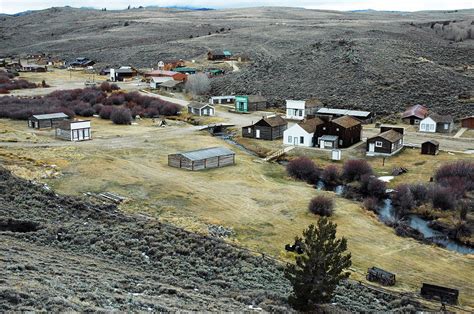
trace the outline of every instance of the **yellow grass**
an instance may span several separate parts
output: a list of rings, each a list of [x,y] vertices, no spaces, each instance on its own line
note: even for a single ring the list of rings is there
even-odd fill
[[[129,197],[130,201],[121,208],[126,211],[143,213],[194,231],[206,232],[206,224],[218,224],[235,229],[236,237],[232,241],[249,248],[281,258],[285,258],[284,246],[317,218],[307,212],[307,205],[310,199],[319,193],[325,193],[336,200],[336,210],[333,219],[338,225],[338,235],[347,237],[353,258],[353,278],[363,280],[367,268],[375,265],[396,273],[398,280],[394,290],[418,292],[422,282],[429,282],[461,289],[461,305],[474,308],[474,289],[472,282],[474,261],[472,256],[466,256],[395,235],[393,229],[385,226],[357,203],[338,197],[333,192],[319,192],[306,184],[287,179],[282,165],[257,162],[256,158],[204,132],[191,131],[189,126],[176,121],[171,127],[159,128],[152,126],[150,120],[138,121],[139,125],[125,126],[116,126],[107,121],[93,119],[93,135],[95,139],[89,142],[65,144],[51,138],[51,147],[38,149],[11,147],[0,148],[0,160],[14,164],[14,159],[29,158],[34,161],[19,166],[33,172],[42,163],[58,165],[62,173],[62,177],[45,180],[59,192],[69,194],[110,191]],[[193,172],[167,167],[167,155],[178,151],[196,149],[211,146],[227,146],[237,153],[237,165],[208,171]],[[380,160],[374,158],[370,161],[380,173],[397,165],[403,165],[412,170],[402,180],[428,179],[429,175],[420,169],[430,170],[441,161],[458,158],[447,155],[426,158],[426,164],[416,170],[413,164],[421,159],[413,152],[407,151],[402,155],[389,160],[385,167],[379,166]],[[6,124],[23,132],[27,127],[23,124],[2,120]],[[317,159],[322,164],[331,162],[325,157]],[[23,174],[16,169],[20,175],[29,175],[25,170]]]

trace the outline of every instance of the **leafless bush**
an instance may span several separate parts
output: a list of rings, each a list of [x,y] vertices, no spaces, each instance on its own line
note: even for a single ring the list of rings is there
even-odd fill
[[[333,199],[325,196],[315,196],[310,202],[308,206],[309,211],[313,213],[314,214],[322,216],[331,216],[333,213],[334,203]]]
[[[194,95],[201,95],[206,94],[210,91],[211,87],[209,78],[203,73],[197,73],[199,74],[194,74],[189,76],[185,84],[185,90],[190,93]]]
[[[296,179],[301,180],[314,184],[318,181],[319,177],[319,170],[316,165],[312,160],[307,157],[298,157],[298,158],[291,160],[286,167],[288,175]]]
[[[368,163],[368,162],[362,159],[358,160],[348,160],[344,163],[343,168],[343,176],[347,181],[351,182],[356,180],[360,180],[363,175],[370,175],[374,172],[373,171],[371,167]]]
[[[341,172],[338,166],[334,165],[329,165],[322,171],[321,176],[321,178],[327,186],[334,186],[340,183],[341,179]]]

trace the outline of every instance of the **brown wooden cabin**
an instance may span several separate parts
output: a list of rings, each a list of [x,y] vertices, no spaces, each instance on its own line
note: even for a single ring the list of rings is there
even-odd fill
[[[461,119],[461,127],[470,129],[474,129],[474,116],[470,116]]]
[[[408,123],[412,125],[418,125],[428,114],[428,109],[425,107],[421,105],[414,105],[414,106],[407,108],[405,112],[402,113],[402,120],[406,123]]]
[[[367,145],[366,147],[367,155],[371,156],[376,155],[381,155],[390,156],[400,151],[403,147],[403,134],[392,129],[391,129],[375,136],[367,139]]]
[[[61,112],[59,113],[52,113],[48,114],[32,115],[28,120],[28,127],[33,128],[39,129],[44,128],[51,128],[55,127],[62,121],[69,119],[69,116]]]
[[[283,137],[283,133],[287,128],[288,124],[287,121],[278,115],[274,115],[276,116],[265,117],[260,120],[253,125],[247,126],[242,128],[242,135],[243,137],[259,139],[270,140],[274,140]]]
[[[203,149],[192,151],[184,152],[173,154],[168,155],[168,165],[172,167],[181,168],[194,171],[199,170],[222,167],[236,164],[235,163],[235,153],[231,150],[224,147],[212,147],[210,148]]]
[[[425,142],[421,144],[421,154],[430,155],[437,155],[439,152],[439,142],[434,140],[430,140]]]
[[[338,118],[325,122],[323,126],[317,130],[316,136],[318,140],[318,147],[320,142],[320,138],[325,135],[330,135],[338,137],[337,142],[337,147],[332,148],[346,148],[351,146],[361,141],[362,125],[360,121],[352,117],[348,116],[343,116]]]

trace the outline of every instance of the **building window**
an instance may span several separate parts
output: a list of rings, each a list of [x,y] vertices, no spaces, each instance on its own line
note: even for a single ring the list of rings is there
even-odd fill
[[[288,136],[288,143],[292,143],[292,136]]]
[[[252,131],[251,127],[248,127],[248,133],[251,133]]]
[[[323,127],[323,130],[326,130],[326,127]]]
[[[444,129],[447,130],[449,126],[446,122],[444,125]]]
[[[393,143],[391,146],[392,152],[394,150],[395,146]]]
[[[304,137],[302,136],[300,136],[300,144],[304,144]]]
[[[376,141],[375,144],[376,147],[382,147],[383,145],[384,144],[380,141]]]
[[[416,119],[414,121],[415,124],[419,124],[420,122],[420,120]]]
[[[339,130],[339,128],[336,128],[337,133]]]
[[[299,110],[298,113],[300,117],[303,116],[303,110]]]
[[[339,140],[339,145],[343,145],[343,140]]]

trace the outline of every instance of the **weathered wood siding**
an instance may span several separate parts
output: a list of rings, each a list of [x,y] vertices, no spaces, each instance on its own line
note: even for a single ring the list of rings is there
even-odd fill
[[[168,165],[172,167],[181,168],[195,171],[200,170],[222,167],[232,165],[235,163],[235,154],[214,157],[198,160],[192,161],[184,157],[180,154],[172,154],[168,156]]]
[[[470,117],[466,118],[462,120],[461,121],[461,126],[465,128],[474,129],[474,117]]]
[[[265,100],[264,102],[249,102],[247,105],[247,111],[258,111],[265,110],[267,108],[267,104]]]
[[[317,138],[318,138],[324,135],[335,135],[339,137],[339,141],[338,146],[340,148],[346,148],[351,146],[361,141],[361,137],[362,125],[360,124],[349,128],[345,128],[329,121],[323,125],[323,127],[317,129]]]
[[[429,142],[424,142],[426,143],[422,143],[421,150],[421,154],[431,155],[435,155],[438,154],[439,150],[439,145]]]
[[[279,138],[283,138],[284,132],[287,129],[287,125],[285,125],[274,127],[254,125],[253,126],[249,126],[245,127],[242,128],[242,136],[248,138],[262,139],[265,140],[274,140]],[[259,130],[259,137],[257,138],[257,130]]]
[[[389,155],[395,152],[400,149],[403,145],[403,141],[399,142],[393,143],[381,137],[377,137],[379,136],[373,138],[367,139],[366,149],[367,153],[369,150],[369,146],[371,143],[374,144],[374,152],[376,153],[383,154],[387,154]],[[382,147],[377,147],[375,143],[376,142],[382,142]]]

